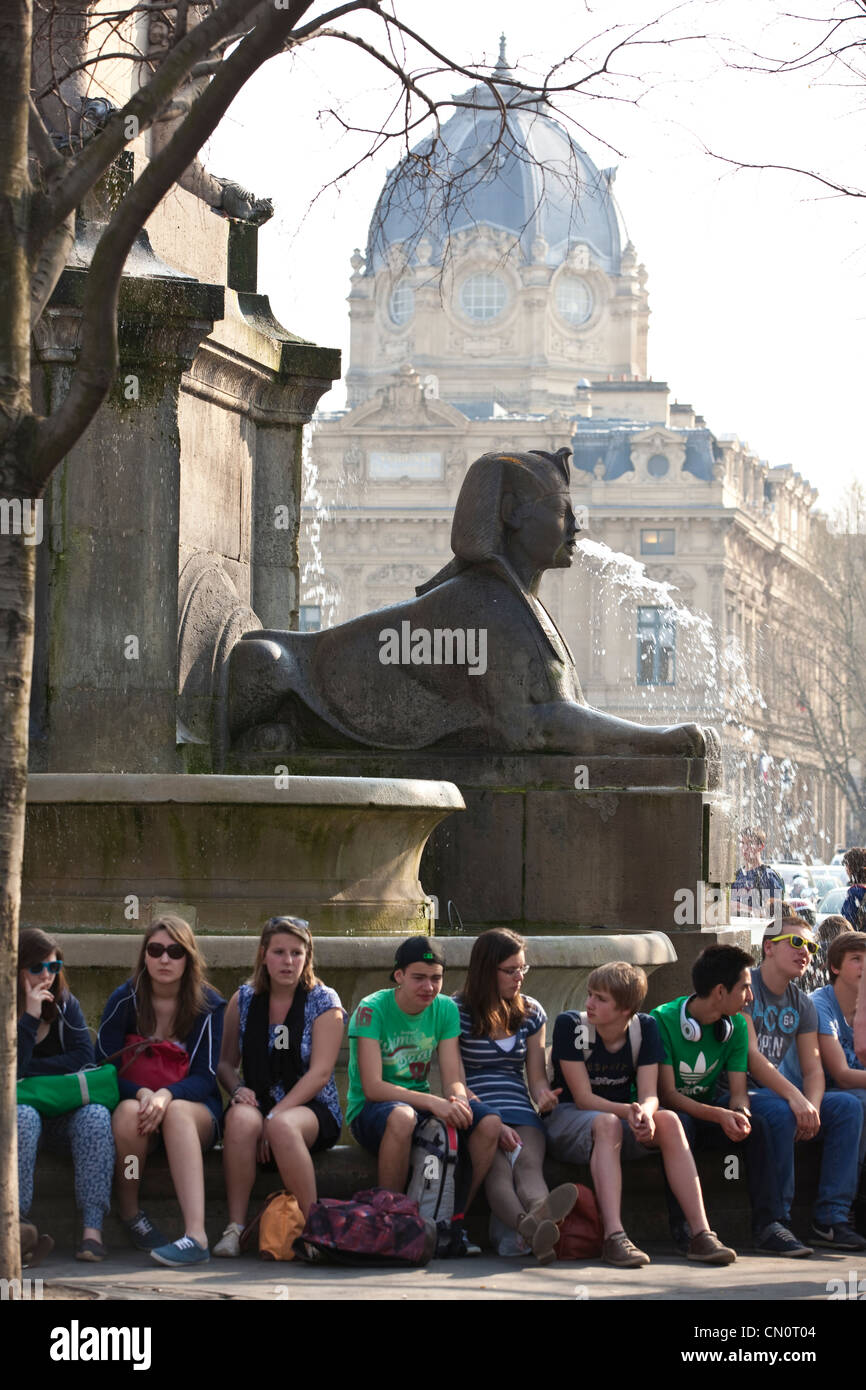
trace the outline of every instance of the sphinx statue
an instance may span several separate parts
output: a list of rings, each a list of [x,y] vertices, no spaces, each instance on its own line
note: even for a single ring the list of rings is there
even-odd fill
[[[569,449],[556,453],[486,454],[470,465],[456,503],[451,536],[453,559],[406,601],[315,634],[260,629],[245,633],[228,654],[222,685],[224,747],[237,750],[322,749],[442,750],[700,758],[715,755],[715,735],[692,724],[664,727],[646,726],[606,715],[585,703],[570,647],[537,595],[544,571],[572,565],[578,530],[569,490]]]

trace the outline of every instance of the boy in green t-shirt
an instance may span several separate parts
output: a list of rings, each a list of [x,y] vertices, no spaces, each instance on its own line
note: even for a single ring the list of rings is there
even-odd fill
[[[414,935],[397,947],[393,977],[395,989],[383,989],[361,1000],[351,1020],[347,1120],[353,1136],[361,1146],[378,1155],[378,1186],[396,1192],[405,1191],[414,1129],[422,1114],[431,1114],[467,1134],[472,1167],[472,1180],[467,1207],[487,1174],[497,1149],[501,1128],[499,1116],[467,1096],[459,1053],[460,1020],[456,1003],[441,995],[445,963],[440,945],[431,938]],[[428,1077],[432,1053],[437,1052],[444,1097],[431,1094]]]
[[[796,1258],[813,1254],[783,1224],[784,1207],[767,1122],[749,1111],[747,1084],[748,1028],[741,1010],[752,1001],[750,955],[731,945],[707,946],[691,968],[694,993],[658,1007],[651,1012],[658,1023],[666,1058],[660,1068],[659,1095],[662,1105],[678,1112],[691,1148],[729,1149],[731,1142],[744,1149],[756,1250]],[[668,1196],[674,1240],[681,1243],[684,1219],[674,1198]],[[728,1093],[717,1094],[719,1080],[726,1071]]]

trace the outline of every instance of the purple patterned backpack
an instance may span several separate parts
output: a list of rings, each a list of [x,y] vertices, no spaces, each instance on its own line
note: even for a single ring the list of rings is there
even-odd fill
[[[351,1201],[324,1198],[314,1203],[310,1210],[304,1231],[295,1243],[296,1254],[303,1259],[324,1258],[335,1263],[393,1265],[426,1265],[436,1252],[437,1232],[435,1223],[420,1216],[416,1203],[405,1196],[381,1189],[356,1192]]]

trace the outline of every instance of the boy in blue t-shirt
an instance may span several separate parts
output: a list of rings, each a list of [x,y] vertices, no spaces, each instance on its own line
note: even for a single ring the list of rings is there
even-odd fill
[[[817,1014],[818,1045],[828,1091],[840,1089],[847,1091],[859,1100],[864,1110],[864,1123],[861,1135],[859,1156],[861,1168],[866,1157],[866,1070],[857,1055],[854,1044],[853,1022],[866,955],[866,934],[848,931],[840,934],[831,942],[828,950],[827,963],[831,984],[814,991],[810,996]],[[792,1069],[788,1074],[796,1085],[800,1085],[800,1072]]]
[[[636,1012],[648,992],[645,972],[624,962],[612,962],[597,969],[589,976],[586,1017],[572,1011],[559,1015],[554,1026],[552,1056],[554,1072],[553,1088],[561,1088],[564,1099],[545,1119],[550,1152],[561,1161],[574,1164],[588,1161],[604,1227],[603,1262],[627,1269],[649,1264],[649,1257],[633,1245],[621,1226],[621,1158],[632,1159],[660,1150],[668,1181],[684,1212],[689,1225],[688,1258],[709,1264],[727,1265],[737,1258],[734,1251],[725,1247],[709,1229],[694,1161],[677,1114],[660,1108],[657,1094],[658,1064],[665,1059],[658,1026],[650,1016]]]

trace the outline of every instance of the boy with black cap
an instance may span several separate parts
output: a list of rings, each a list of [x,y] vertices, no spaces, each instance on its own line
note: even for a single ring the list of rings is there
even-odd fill
[[[398,946],[392,977],[396,988],[379,990],[361,1000],[349,1024],[350,1051],[347,1120],[356,1142],[378,1156],[378,1186],[400,1193],[406,1188],[414,1128],[422,1114],[431,1114],[468,1135],[468,1147],[472,1165],[472,1180],[467,1207],[486,1176],[495,1155],[501,1130],[499,1117],[478,1102],[468,1099],[459,1053],[460,1019],[455,1001],[441,994],[445,962],[440,944],[425,936],[412,936]],[[443,1096],[432,1095],[427,1077],[434,1052],[438,1054]]]

